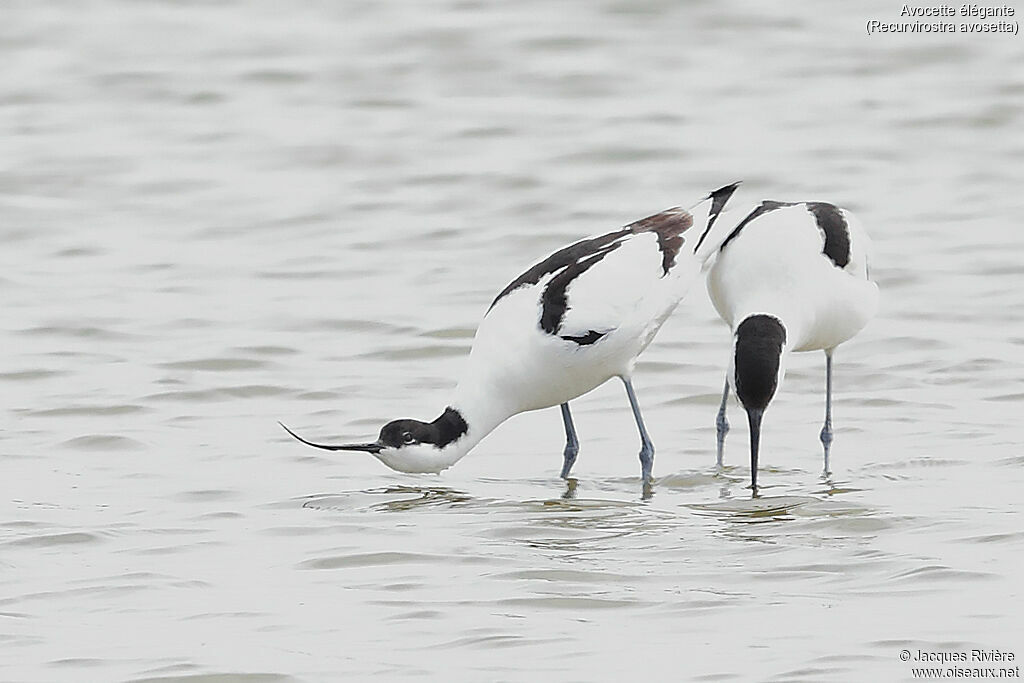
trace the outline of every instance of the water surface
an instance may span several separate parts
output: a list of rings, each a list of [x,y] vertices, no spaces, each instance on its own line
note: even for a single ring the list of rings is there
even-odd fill
[[[1020,594],[1024,305],[1021,284],[1024,60],[1019,39],[1003,36],[866,36],[863,22],[897,12],[885,2],[829,8],[803,1],[772,10],[753,3],[199,2],[97,0],[91,3],[9,3],[0,26],[0,269],[3,419],[0,425],[0,679],[14,681],[319,681],[381,677],[385,680],[904,680],[912,675],[899,650],[1003,649],[1023,657]],[[313,451],[290,440],[275,423],[279,418],[313,439],[368,439],[390,417],[434,418],[448,398],[480,317],[496,292],[539,255],[578,237],[611,229],[740,178],[753,197],[832,200],[856,210],[875,240],[872,270],[884,293],[879,317],[836,355],[834,478],[819,479],[823,375],[822,354],[797,355],[765,424],[761,499],[750,500],[743,414],[734,406],[725,473],[714,472],[714,422],[728,350],[728,335],[698,284],[639,364],[635,381],[656,448],[654,496],[641,496],[635,432],[622,388],[614,382],[573,403],[582,444],[573,482],[560,482],[561,422],[554,409],[512,418],[449,473],[423,477],[395,474],[372,459]]]

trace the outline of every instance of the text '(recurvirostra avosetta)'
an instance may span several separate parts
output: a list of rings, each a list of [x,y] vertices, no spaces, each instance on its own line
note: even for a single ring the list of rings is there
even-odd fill
[[[899,20],[868,19],[865,24],[867,33],[871,35],[881,33],[951,33],[1004,34],[1017,35],[1020,22],[1010,19],[1016,16],[1016,9],[1009,5],[992,6],[975,4],[921,6],[904,4],[900,10]],[[999,21],[989,21],[998,17]],[[940,21],[927,21],[936,19]]]

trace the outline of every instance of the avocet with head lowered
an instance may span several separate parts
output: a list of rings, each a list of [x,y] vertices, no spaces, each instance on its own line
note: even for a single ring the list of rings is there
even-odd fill
[[[791,203],[764,201],[739,221],[724,240],[706,283],[714,306],[733,333],[732,353],[717,422],[717,456],[721,467],[725,435],[730,427],[726,418],[726,405],[731,385],[747,413],[750,428],[751,484],[756,492],[762,416],[783,380],[787,353],[824,349],[826,360],[826,413],[820,437],[824,450],[824,474],[829,475],[829,458],[833,434],[831,418],[832,358],[835,347],[856,335],[876,313],[879,295],[877,284],[869,280],[868,265],[869,240],[854,215],[831,204],[818,202]]]
[[[644,482],[650,483],[654,449],[645,427],[631,380],[636,358],[649,344],[728,232],[720,229],[725,223],[718,219],[738,183],[718,189],[688,210],[674,208],[635,222],[620,229],[566,246],[530,267],[497,295],[478,327],[464,374],[448,407],[432,422],[404,419],[386,423],[375,442],[338,445],[312,444],[285,427],[292,436],[311,446],[333,450],[368,452],[394,470],[415,473],[437,473],[453,465],[507,418],[523,412],[560,405],[566,436],[561,477],[567,478],[577,456],[579,444],[568,403],[616,376],[622,379],[641,439],[640,458]]]

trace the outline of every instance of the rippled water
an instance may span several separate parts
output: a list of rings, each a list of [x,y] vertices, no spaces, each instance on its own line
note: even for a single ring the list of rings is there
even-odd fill
[[[367,678],[441,680],[903,680],[912,675],[898,651],[1000,648],[1024,657],[1021,620],[1024,363],[1022,261],[1024,53],[1013,36],[865,36],[864,21],[898,14],[887,2],[848,5],[637,2],[96,2],[6,3],[0,23],[0,295],[0,382],[6,405],[0,431],[0,680],[315,681]],[[876,240],[873,270],[883,294],[880,316],[836,355],[834,481],[819,480],[822,354],[797,355],[764,428],[764,498],[750,500],[744,422],[735,406],[724,475],[714,473],[714,421],[729,338],[698,285],[638,366],[636,383],[656,448],[654,497],[641,499],[635,430],[620,386],[612,382],[574,404],[582,445],[573,483],[557,480],[563,436],[557,410],[514,417],[448,473],[421,477],[392,473],[371,458],[321,453],[292,442],[275,423],[280,418],[310,437],[364,439],[393,416],[433,417],[446,402],[479,319],[493,295],[537,256],[580,236],[607,230],[741,177],[753,197],[835,200],[856,210]]]

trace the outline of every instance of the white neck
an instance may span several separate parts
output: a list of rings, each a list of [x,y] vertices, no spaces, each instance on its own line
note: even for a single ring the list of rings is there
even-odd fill
[[[499,425],[517,412],[507,404],[501,395],[480,383],[465,379],[456,387],[451,406],[461,414],[468,427],[467,433],[452,446],[458,445],[464,455],[482,440]]]
[[[395,470],[410,473],[438,473],[454,465],[502,422],[516,412],[496,401],[494,392],[486,393],[481,386],[462,383],[457,387],[454,399],[448,407],[457,412],[459,417],[465,422],[466,432],[441,449],[432,443],[413,444],[396,448],[384,448],[375,456],[387,466]]]

